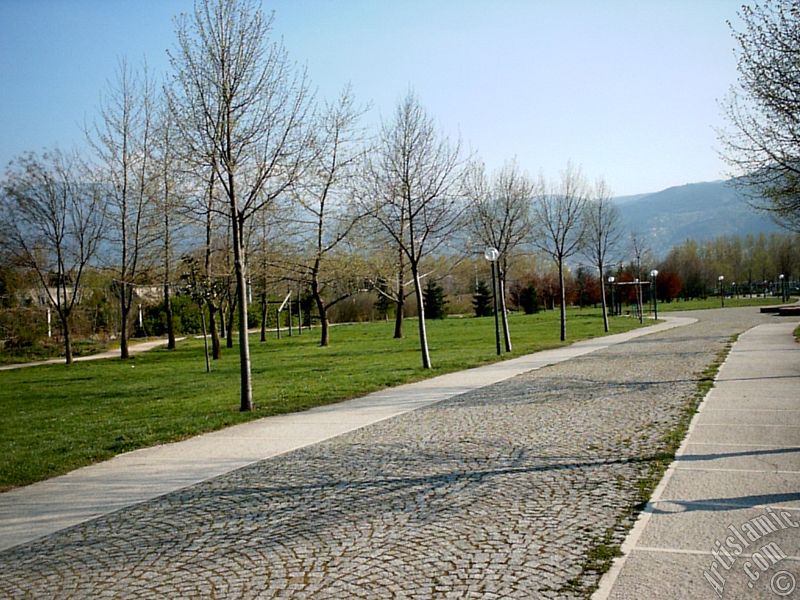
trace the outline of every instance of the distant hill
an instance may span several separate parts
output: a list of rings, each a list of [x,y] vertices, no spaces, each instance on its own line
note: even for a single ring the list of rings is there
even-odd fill
[[[614,198],[623,215],[623,220],[627,231],[641,234],[647,246],[659,257],[665,256],[672,247],[690,239],[701,241],[732,234],[744,235],[783,231],[769,216],[750,207],[741,191],[734,186],[731,181],[717,181],[690,184],[668,188],[659,192]]]

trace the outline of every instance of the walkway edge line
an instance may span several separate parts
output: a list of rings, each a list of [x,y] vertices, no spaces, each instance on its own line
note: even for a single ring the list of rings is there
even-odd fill
[[[656,504],[660,501],[663,492],[676,470],[677,459],[686,453],[686,449],[691,435],[705,407],[706,401],[716,385],[717,380],[723,367],[727,363],[735,344],[729,350],[724,360],[719,366],[714,378],[714,385],[705,394],[699,404],[673,460],[666,470],[647,503],[621,545],[622,556],[615,558],[610,568],[602,576],[597,589],[591,597],[591,600],[607,600],[624,566],[632,551],[637,545],[648,524]]]

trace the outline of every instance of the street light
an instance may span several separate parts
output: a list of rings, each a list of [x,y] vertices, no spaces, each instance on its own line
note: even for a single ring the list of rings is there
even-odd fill
[[[656,320],[658,319],[657,304],[657,292],[656,288],[657,278],[659,271],[653,268],[650,273],[652,280],[652,292],[654,312],[654,319]]]
[[[787,300],[785,290],[785,277],[783,273],[781,273],[780,275],[779,273],[779,278],[781,293],[781,302],[786,302]]]
[[[724,276],[720,275],[718,278],[719,291],[721,300],[721,307],[724,308],[724,295],[723,286]]]
[[[499,330],[498,309],[496,283],[496,269],[495,265],[500,253],[495,247],[487,247],[484,253],[484,257],[491,263],[492,275],[492,285],[493,299],[496,341],[496,350],[498,357],[501,353],[500,336]]]
[[[616,280],[614,276],[608,276],[608,282],[611,287],[611,300],[612,316],[614,316],[618,313],[616,311],[615,296],[615,288],[614,284]]]

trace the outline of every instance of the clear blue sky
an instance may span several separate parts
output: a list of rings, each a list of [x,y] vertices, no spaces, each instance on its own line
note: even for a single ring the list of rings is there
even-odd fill
[[[275,11],[275,35],[282,37],[293,59],[306,66],[320,96],[332,98],[349,80],[359,100],[372,102],[371,121],[389,116],[410,85],[447,133],[458,136],[492,168],[513,157],[531,173],[555,176],[568,160],[581,165],[589,177],[603,176],[618,195],[656,191],[672,185],[725,178],[725,167],[717,155],[713,127],[723,124],[717,102],[736,78],[732,39],[725,19],[735,20],[739,0],[265,0],[265,9]],[[153,71],[167,71],[166,49],[173,46],[173,15],[191,9],[191,0],[0,0],[0,168],[22,151],[83,145],[82,124],[95,118],[99,96],[121,56],[133,63],[145,58]]]

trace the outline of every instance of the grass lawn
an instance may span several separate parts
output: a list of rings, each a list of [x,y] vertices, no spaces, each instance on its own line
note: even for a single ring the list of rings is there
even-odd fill
[[[705,299],[700,299],[684,301],[682,300],[674,300],[670,303],[664,302],[658,302],[658,308],[659,312],[696,310],[721,308],[721,301],[718,296],[714,297],[713,296]],[[724,303],[726,308],[774,305],[783,304],[780,297],[769,296],[765,298],[761,297],[756,297],[752,298],[746,297],[725,298]],[[790,297],[788,304],[797,301],[797,297]],[[649,308],[652,310],[652,301]]]
[[[251,344],[255,412],[239,413],[238,349],[225,349],[222,358],[212,364],[212,373],[205,372],[201,339],[182,341],[174,352],[161,349],[140,354],[129,360],[104,360],[0,372],[0,454],[0,491],[37,481],[131,450],[183,438],[263,416],[297,411],[358,396],[383,388],[496,361],[493,318],[452,318],[428,323],[430,351],[434,369],[425,372],[420,366],[416,320],[407,320],[404,340],[392,340],[393,324],[387,322],[337,326],[331,329],[331,345],[325,349],[318,346],[318,330],[261,343],[252,335]],[[510,325],[515,350],[508,358],[560,345],[557,310],[533,315],[512,315]],[[603,334],[600,310],[571,310],[568,315],[568,343]],[[638,327],[638,320],[622,317],[611,320],[611,334]]]

